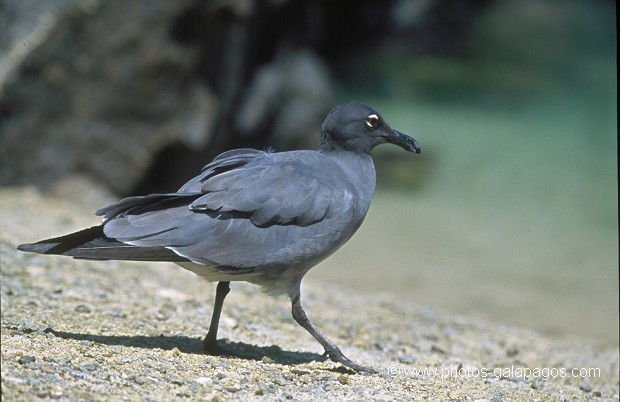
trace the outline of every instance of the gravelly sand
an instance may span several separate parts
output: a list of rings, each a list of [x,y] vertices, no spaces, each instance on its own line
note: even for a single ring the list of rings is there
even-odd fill
[[[311,281],[304,281],[303,300],[309,317],[355,361],[379,369],[379,375],[357,375],[329,361],[320,361],[321,347],[291,319],[288,299],[268,297],[251,285],[235,284],[224,307],[220,336],[236,357],[217,357],[201,354],[201,342],[208,326],[215,286],[171,264],[158,264],[78,261],[62,257],[49,257],[16,252],[17,244],[59,234],[96,222],[91,209],[114,200],[97,189],[85,194],[71,194],[72,184],[44,196],[34,189],[0,189],[1,245],[1,281],[2,401],[28,401],[40,399],[78,400],[248,400],[266,397],[279,400],[475,400],[508,401],[618,400],[619,384],[618,351],[580,338],[547,338],[531,330],[433,310],[418,305],[404,304],[389,294],[358,294]],[[588,377],[570,376],[573,368],[592,368]]]

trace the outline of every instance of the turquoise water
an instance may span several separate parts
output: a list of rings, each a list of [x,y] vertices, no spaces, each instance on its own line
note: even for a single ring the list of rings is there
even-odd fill
[[[487,85],[458,87],[459,80],[438,85],[444,89],[434,91],[422,75],[396,78],[399,89],[378,96],[348,95],[374,105],[392,126],[415,137],[423,148],[419,159],[394,147],[383,146],[374,151],[380,185],[368,217],[358,234],[338,253],[309,274],[309,278],[333,281],[359,289],[385,291],[401,297],[404,303],[415,302],[429,307],[483,316],[499,321],[526,325],[552,335],[577,334],[608,343],[618,343],[618,220],[616,80],[615,50],[599,52],[573,44],[556,57],[524,64],[503,64],[505,73],[515,70],[523,72],[518,79],[507,75],[508,83],[497,87],[492,80]],[[394,170],[403,179],[394,184]],[[547,43],[549,52],[555,47],[554,41]],[[462,65],[446,71],[464,71]],[[493,79],[501,82],[501,70]]]

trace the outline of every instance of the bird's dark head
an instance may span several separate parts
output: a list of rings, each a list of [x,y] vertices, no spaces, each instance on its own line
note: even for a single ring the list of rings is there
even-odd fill
[[[323,152],[338,151],[349,151],[361,153],[369,153],[377,145],[384,143],[391,143],[397,145],[410,152],[420,153],[420,147],[416,140],[390,127],[379,113],[372,108],[362,103],[353,101],[336,107],[327,115],[322,127],[319,150]]]

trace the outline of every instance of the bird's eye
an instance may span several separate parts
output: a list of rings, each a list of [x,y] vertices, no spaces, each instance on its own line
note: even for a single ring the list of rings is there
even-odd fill
[[[377,115],[376,114],[372,114],[368,116],[365,122],[368,127],[372,129],[376,128],[379,124],[379,119]]]

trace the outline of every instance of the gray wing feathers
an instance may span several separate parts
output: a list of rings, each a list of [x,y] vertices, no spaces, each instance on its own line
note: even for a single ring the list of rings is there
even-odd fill
[[[333,207],[332,203],[341,200],[343,191],[326,177],[318,177],[306,163],[324,162],[321,155],[316,153],[308,154],[306,158],[295,158],[253,150],[235,150],[221,155],[203,169],[201,174],[184,185],[177,193],[128,198],[97,212],[104,217],[104,235],[132,245],[146,247],[167,247],[179,255],[197,263],[242,269],[263,264],[275,255],[293,247],[293,243],[298,242],[311,235],[303,229],[328,217]]]
[[[300,165],[291,164],[282,166],[254,167],[243,169],[235,169],[209,179],[202,185],[202,190],[205,194],[193,202],[189,207],[194,211],[235,211],[251,213],[249,218],[253,224],[260,227],[275,225],[283,225],[294,224],[301,226],[307,226],[322,220],[328,212],[332,200],[337,199],[332,197],[333,193],[341,191],[335,186],[325,180],[321,182]]]
[[[197,193],[202,191],[201,187],[205,181],[215,176],[238,167],[246,165],[255,158],[266,154],[266,152],[253,149],[244,148],[246,149],[237,149],[225,152],[219,155],[210,163],[203,168],[201,174],[188,182],[179,189],[178,193]]]
[[[191,194],[186,194],[173,193],[169,194],[155,194],[144,196],[140,196],[128,197],[123,199],[117,203],[107,206],[96,211],[96,216],[103,216],[104,222],[112,219],[118,216],[125,216],[131,214],[137,214],[146,212],[147,210],[162,211],[176,203],[183,202],[182,197],[191,197]]]

